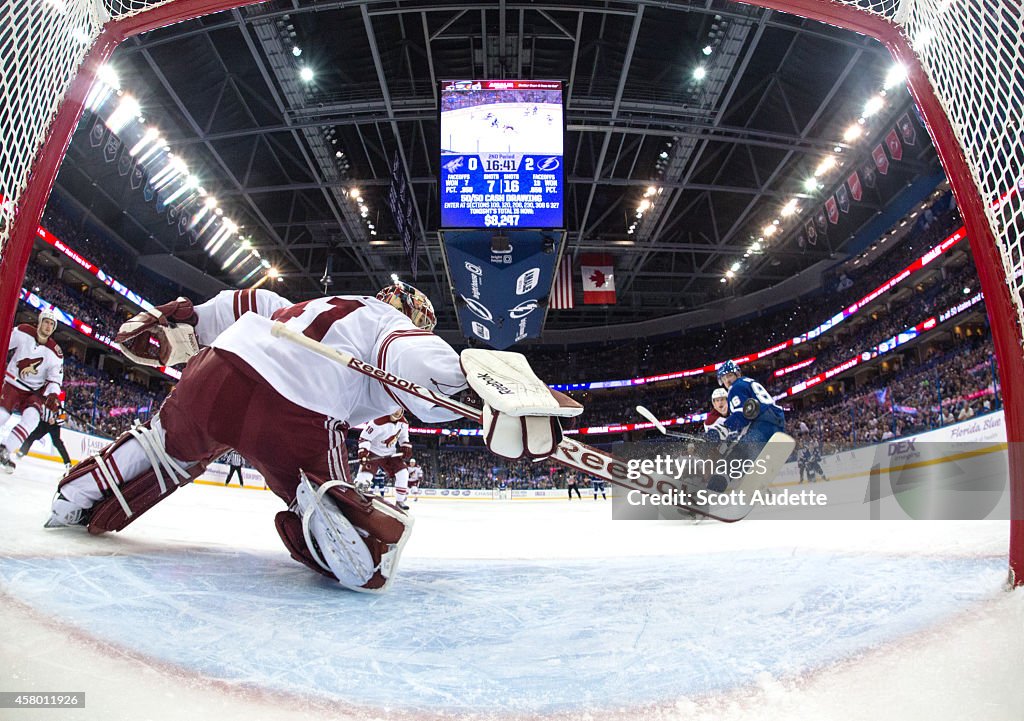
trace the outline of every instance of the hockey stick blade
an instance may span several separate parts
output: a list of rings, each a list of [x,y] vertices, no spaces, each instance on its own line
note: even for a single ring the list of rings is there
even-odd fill
[[[668,489],[685,485],[671,476],[630,471],[627,460],[566,437],[549,458],[564,466],[601,479],[628,490],[636,490],[646,494],[663,493]],[[405,392],[436,404],[477,423],[482,423],[482,410],[430,390],[358,359],[351,355],[314,340],[278,322],[274,322],[271,331],[272,335],[300,345],[324,357],[346,366],[355,371]],[[740,520],[743,516],[735,516],[727,511],[719,513],[719,509],[678,504],[679,508],[726,522]]]
[[[655,429],[664,435],[668,435],[667,429],[657,418],[652,412],[642,405],[636,406],[636,411],[642,416],[654,425]]]

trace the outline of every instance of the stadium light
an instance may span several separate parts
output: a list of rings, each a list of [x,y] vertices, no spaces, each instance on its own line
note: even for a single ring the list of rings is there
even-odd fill
[[[361,194],[360,190],[357,188],[352,188],[349,192],[350,197],[354,199],[359,198]]]
[[[300,79],[305,82],[308,83],[312,82],[315,76],[314,72],[309,66],[305,66],[300,69]]]
[[[693,71],[693,78],[698,81],[702,81],[706,77],[707,71],[705,67],[701,65],[696,67]]]
[[[702,49],[702,53],[706,56],[712,55],[713,49],[709,44]]]
[[[280,277],[280,271],[275,267],[272,266],[268,268],[267,275],[272,279],[276,279]]]
[[[781,209],[780,214],[784,217],[788,217],[794,214],[799,210],[797,198],[793,198],[787,202],[785,206]]]
[[[775,234],[778,230],[777,226],[771,224],[767,224],[762,230],[763,235],[766,237],[770,237]]]
[[[293,46],[292,51],[293,56],[297,57],[301,56],[302,52],[301,48],[300,47],[296,45],[297,46]]]
[[[852,142],[861,136],[863,132],[862,126],[858,123],[855,123],[847,128],[843,135],[843,140],[848,143]]]
[[[834,156],[828,156],[822,160],[814,171],[814,177],[817,178],[823,175],[836,166],[836,160]]]
[[[122,96],[117,107],[106,120],[106,124],[112,133],[117,134],[134,118],[139,115],[140,110],[140,106],[137,100],[131,95],[127,94]]]
[[[804,182],[804,186],[807,191],[812,192],[817,190],[819,185],[816,177],[809,177]]]
[[[865,118],[870,117],[875,114],[883,108],[885,103],[884,98],[880,95],[875,95],[866,103],[863,114]]]
[[[725,273],[725,277],[729,279],[731,279],[735,277],[735,273],[734,271],[730,269]]]
[[[115,69],[110,64],[104,64],[98,69],[96,76],[98,80],[110,88],[117,90],[121,88],[119,77]]]
[[[897,63],[891,67],[886,76],[884,83],[884,88],[888,90],[903,83],[906,79],[907,73],[905,66]]]
[[[651,206],[651,202],[647,199],[643,199],[639,204],[637,210],[642,213],[649,209]]]

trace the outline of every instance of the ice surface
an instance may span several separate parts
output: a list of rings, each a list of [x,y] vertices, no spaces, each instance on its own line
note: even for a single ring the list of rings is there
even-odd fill
[[[1003,592],[1007,527],[1005,522],[743,522],[738,524],[611,521],[610,503],[590,499],[510,502],[423,500],[412,507],[418,519],[397,580],[386,595],[346,593],[291,560],[273,532],[272,515],[283,505],[267,492],[201,485],[180,490],[123,533],[94,539],[76,529],[45,532],[41,527],[58,472],[54,464],[25,458],[14,476],[0,477],[4,532],[0,569],[4,629],[0,634],[5,690],[87,691],[87,706],[72,717],[112,719],[473,716],[491,718],[890,718],[1024,719],[1024,605],[1021,594]],[[68,711],[0,711],[0,718],[68,718]]]

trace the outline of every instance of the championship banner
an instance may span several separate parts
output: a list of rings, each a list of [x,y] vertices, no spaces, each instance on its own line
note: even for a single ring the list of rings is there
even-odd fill
[[[616,303],[614,264],[612,257],[604,254],[582,254],[580,258],[580,268],[582,277],[584,296],[584,304],[593,305],[608,305]]]
[[[903,153],[901,144],[895,128],[893,129],[885,136],[885,143],[893,160],[899,161],[902,157]]]
[[[499,350],[505,349],[524,339],[538,337],[542,330],[546,314],[549,293],[554,279],[558,245],[562,235],[537,231],[509,230],[499,237],[489,230],[468,230],[464,231],[442,231],[442,240],[458,317],[463,334],[467,337]]]
[[[828,216],[828,220],[833,224],[838,224],[839,218],[839,211],[835,197],[832,196],[826,201],[825,206]]]
[[[904,143],[909,146],[914,146],[916,143],[916,130],[909,113],[905,113],[898,119],[897,124]]]
[[[813,220],[809,220],[805,226],[805,234],[807,241],[810,245],[816,245],[817,241],[817,231]]]
[[[863,177],[863,184],[869,188],[876,188],[876,168],[874,164],[867,161],[861,169],[861,173]]]
[[[889,166],[889,160],[881,143],[872,150],[872,157],[878,172],[883,175],[887,174]]]
[[[848,191],[845,185],[841,185],[837,190],[835,195],[840,209],[843,213],[849,213],[850,201]]]
[[[861,183],[859,175],[857,171],[854,171],[849,177],[846,182],[851,196],[855,201],[861,201],[863,195]]]

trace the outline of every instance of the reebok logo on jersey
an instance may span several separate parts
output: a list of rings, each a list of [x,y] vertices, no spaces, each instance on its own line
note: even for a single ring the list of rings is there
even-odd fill
[[[30,358],[26,359],[23,359],[17,362],[18,374],[19,378],[24,379],[28,378],[30,376],[39,374],[39,366],[43,363],[43,358]]]

